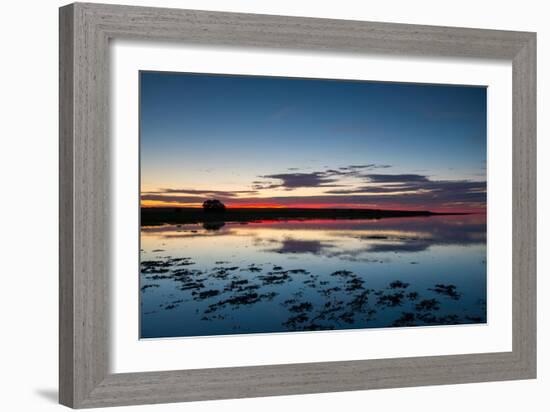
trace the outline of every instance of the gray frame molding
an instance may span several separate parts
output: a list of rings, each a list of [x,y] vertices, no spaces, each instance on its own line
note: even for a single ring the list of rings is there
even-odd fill
[[[536,37],[534,33],[261,15],[76,3],[60,9],[60,342],[60,403],[76,408],[296,394],[535,378],[536,372]],[[498,58],[513,61],[513,347],[511,352],[389,359],[118,374],[109,374],[108,317],[108,183],[109,169],[108,118],[109,40],[115,38],[139,39],[279,48],[462,57]]]

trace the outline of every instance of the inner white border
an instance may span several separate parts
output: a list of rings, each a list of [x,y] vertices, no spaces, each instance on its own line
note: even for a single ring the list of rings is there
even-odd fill
[[[111,183],[110,212],[112,217],[110,282],[111,288],[111,372],[115,373],[329,361],[512,351],[512,112],[511,65],[504,62],[491,61],[380,56],[281,51],[245,48],[215,48],[116,40],[111,43]],[[488,325],[472,325],[267,334],[149,340],[138,340],[139,298],[138,276],[139,270],[139,217],[138,70],[240,74],[431,83],[488,85]]]

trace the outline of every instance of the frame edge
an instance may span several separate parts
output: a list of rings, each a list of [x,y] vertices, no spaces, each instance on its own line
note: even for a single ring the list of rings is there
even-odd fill
[[[59,179],[59,315],[59,403],[73,408],[74,404],[74,315],[73,304],[74,300],[73,287],[73,222],[74,216],[73,189],[74,179],[73,162],[74,116],[74,5],[67,5],[59,9],[59,166],[60,170]]]
[[[358,360],[356,365],[340,362],[294,365],[308,370],[298,373],[281,365],[231,369],[241,380],[230,384],[226,381],[228,369],[122,374],[108,374],[105,317],[106,296],[105,261],[107,246],[103,226],[108,220],[105,216],[106,183],[96,181],[107,173],[108,163],[102,156],[108,147],[107,124],[107,42],[109,38],[134,34],[146,38],[141,24],[151,27],[156,17],[174,11],[190,30],[187,19],[197,17],[198,21],[228,17],[238,22],[266,18],[267,23],[290,21],[294,25],[303,21],[308,27],[295,30],[304,32],[325,22],[338,26],[337,20],[215,12],[79,3],[60,7],[60,181],[60,220],[59,369],[59,403],[74,408],[298,394],[383,388],[536,378],[536,228],[535,180],[536,176],[536,33],[514,32],[407,25],[402,24],[341,21],[346,29],[372,24],[377,32],[364,47],[372,45],[376,51],[383,50],[381,33],[400,28],[396,38],[388,39],[387,49],[399,49],[404,43],[399,39],[407,33],[406,26],[411,26],[427,37],[415,52],[426,54],[426,45],[447,36],[465,31],[480,41],[471,47],[458,42],[453,52],[440,52],[445,47],[440,44],[434,53],[460,56],[477,55],[488,49],[491,57],[512,58],[514,98],[513,132],[514,144],[514,239],[520,238],[520,246],[514,249],[514,310],[513,352],[492,354],[471,354],[440,359],[426,358],[421,382],[408,376],[396,377],[382,368],[401,368],[408,364],[413,368],[422,359],[408,358],[377,362]],[[300,388],[280,387],[269,374],[284,370]],[[129,27],[120,28],[121,22],[132,21],[125,11],[140,17]],[[159,30],[152,38],[173,39],[174,34]],[[344,379],[337,385],[326,377],[334,373]],[[280,38],[271,42],[276,46],[285,38],[280,27],[275,31]],[[228,43],[238,43],[241,33],[233,31]],[[335,35],[328,49],[344,41],[344,37]],[[316,43],[301,39],[299,46],[323,47]],[[457,367],[457,375],[449,378],[447,369]],[[250,387],[249,383],[262,377],[267,381]],[[353,37],[350,50],[363,40]],[[266,40],[266,33],[254,28],[262,35],[259,44]],[[316,388],[311,386],[310,378],[318,381]],[[331,39],[331,33],[319,37]],[[491,368],[489,360],[498,361]],[[257,45],[247,37],[248,44]]]
[[[529,33],[522,47],[514,57],[512,62],[513,114],[513,275],[513,297],[513,320],[514,324],[513,341],[513,351],[518,352],[519,362],[518,368],[529,378],[537,378],[537,333],[536,296],[536,188],[536,73],[536,33]]]

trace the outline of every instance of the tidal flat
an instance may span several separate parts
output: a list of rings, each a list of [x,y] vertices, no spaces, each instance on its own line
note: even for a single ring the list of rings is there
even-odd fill
[[[424,216],[381,219],[321,219],[249,222],[226,222],[216,225],[201,223],[141,226],[141,273],[140,278],[141,338],[152,338],[374,328],[473,324],[486,322],[486,215],[444,216]]]

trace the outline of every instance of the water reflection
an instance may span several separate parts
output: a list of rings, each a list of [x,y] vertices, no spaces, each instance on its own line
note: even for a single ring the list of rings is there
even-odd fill
[[[211,227],[196,225],[168,225],[142,228],[141,283],[142,337],[190,336],[291,331],[477,323],[486,322],[486,231],[485,216],[472,215],[398,219],[271,222],[243,224],[228,223]]]

